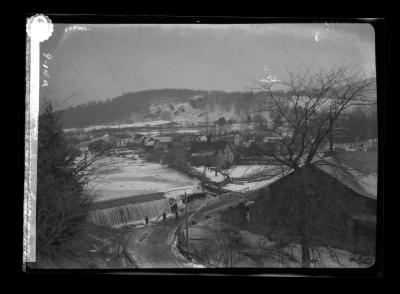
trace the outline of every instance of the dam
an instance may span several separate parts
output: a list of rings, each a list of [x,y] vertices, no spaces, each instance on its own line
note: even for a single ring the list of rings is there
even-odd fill
[[[187,176],[160,164],[142,160],[135,152],[125,157],[115,157],[113,159],[117,167],[102,177],[100,181],[91,183],[88,188],[96,196],[90,210],[88,220],[93,223],[100,226],[105,226],[114,228],[132,224],[137,225],[144,223],[144,219],[147,215],[151,222],[160,219],[164,211],[169,217],[174,211],[170,208],[176,203],[180,208],[183,204],[180,198],[186,193],[187,196],[202,194],[203,191],[198,180],[188,178]]]

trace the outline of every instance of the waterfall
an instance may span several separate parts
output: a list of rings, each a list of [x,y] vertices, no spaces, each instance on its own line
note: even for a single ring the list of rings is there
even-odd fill
[[[95,224],[100,226],[113,227],[113,228],[118,227],[125,225],[139,223],[143,223],[145,216],[148,216],[150,220],[156,220],[164,211],[168,214],[172,214],[170,207],[168,199],[163,199],[159,200],[151,201],[136,204],[132,204],[90,211],[88,217],[89,221]]]

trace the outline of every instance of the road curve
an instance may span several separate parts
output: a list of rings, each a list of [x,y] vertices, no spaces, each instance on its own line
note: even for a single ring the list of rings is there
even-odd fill
[[[126,237],[126,251],[134,262],[138,268],[185,268],[202,267],[187,260],[179,253],[174,245],[176,242],[176,231],[181,224],[185,222],[184,215],[181,215],[178,223],[173,217],[167,220],[166,225],[161,222],[147,227],[137,228],[130,230]],[[237,198],[217,198],[211,201],[206,205],[195,211],[189,213],[189,219],[197,218],[204,214],[207,214],[238,202]]]

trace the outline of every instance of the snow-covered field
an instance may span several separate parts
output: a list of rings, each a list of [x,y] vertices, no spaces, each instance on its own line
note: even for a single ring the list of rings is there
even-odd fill
[[[94,183],[90,183],[88,188],[97,195],[95,201],[101,201],[160,192],[165,192],[178,189],[185,189],[197,191],[199,183],[197,180],[193,180],[175,171],[157,163],[150,163],[143,160],[136,154],[132,154],[125,158],[117,157],[113,158],[118,168],[110,173],[103,176]]]
[[[266,176],[271,176],[271,177],[282,173],[284,171],[283,170],[281,166],[271,165],[238,165],[224,171],[227,174],[232,178],[246,178],[265,175]]]
[[[288,169],[280,166],[272,165],[238,165],[229,169],[221,171],[223,173],[213,171],[202,166],[193,168],[205,175],[209,180],[214,182],[219,183],[224,181],[227,174],[234,182],[228,184],[223,187],[224,189],[236,192],[241,192],[252,191],[260,189],[265,187],[279,179],[284,172]],[[254,181],[250,181],[249,178],[259,179]]]
[[[242,192],[253,191],[261,189],[266,187],[278,179],[274,178],[272,179],[261,181],[251,182],[240,184],[230,183],[223,187],[224,189],[235,192]]]
[[[250,181],[241,183],[237,182],[230,183],[224,186],[224,189],[236,192],[242,192],[253,191],[258,190],[264,188],[273,183],[290,172],[289,170],[284,171],[281,167],[273,166],[265,166],[265,167],[259,175],[265,176],[265,179],[251,182]],[[256,173],[252,175],[257,175]]]
[[[150,113],[155,114],[168,114],[172,121],[183,124],[189,123],[189,124],[202,122],[209,121],[214,121],[218,119],[223,116],[227,119],[236,118],[237,120],[237,115],[232,108],[230,111],[223,110],[217,107],[213,109],[209,109],[208,107],[202,109],[198,108],[194,108],[190,103],[186,102],[179,103],[172,102],[168,103],[156,103],[149,106]]]

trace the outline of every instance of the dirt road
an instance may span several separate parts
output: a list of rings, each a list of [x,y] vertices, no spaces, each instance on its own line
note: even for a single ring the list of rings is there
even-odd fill
[[[174,218],[168,219],[165,225],[161,222],[147,227],[135,228],[128,233],[127,238],[127,244],[126,251],[135,262],[139,268],[187,268],[200,267],[202,266],[188,261],[181,255],[179,253],[174,243],[176,243],[176,237],[175,232],[181,223],[185,221],[184,215],[180,215],[180,219],[178,224]],[[207,206],[203,207],[196,211],[192,211],[188,215],[190,219],[201,217],[202,214],[211,212],[230,204],[232,204],[238,201],[238,199],[215,199],[215,201],[211,201]]]
[[[127,252],[135,261],[139,268],[177,268],[194,267],[172,247],[175,241],[175,235],[174,233],[178,226],[174,219],[169,219],[166,225],[161,223],[147,227],[140,228],[136,228],[129,233],[127,241]]]

